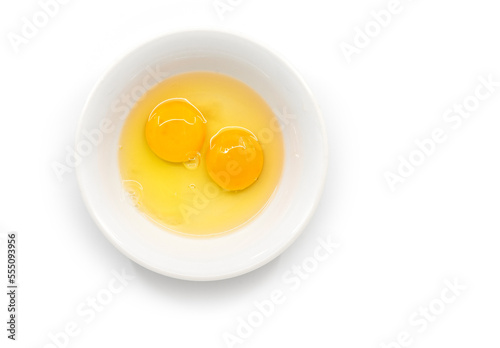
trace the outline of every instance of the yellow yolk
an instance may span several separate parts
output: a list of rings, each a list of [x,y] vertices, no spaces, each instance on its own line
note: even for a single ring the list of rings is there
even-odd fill
[[[221,187],[226,190],[233,191],[242,190],[253,184],[258,178],[262,171],[264,159],[262,149],[257,138],[253,133],[246,129],[241,127],[226,127],[221,129],[218,133],[211,138],[209,148],[206,155],[206,167],[211,178]]]
[[[123,196],[126,201],[134,206],[143,217],[169,233],[173,233],[187,237],[214,237],[233,232],[260,214],[270,202],[280,184],[283,170],[285,154],[283,135],[278,118],[271,108],[261,96],[249,86],[238,80],[226,75],[204,71],[196,71],[172,76],[152,87],[137,101],[124,121],[117,152],[120,172],[123,185]],[[179,163],[165,161],[154,153],[146,139],[146,128],[155,124],[148,125],[148,118],[152,111],[163,102],[172,98],[183,98],[196,107],[201,113],[206,121],[206,135],[196,160]],[[264,155],[262,171],[255,182],[245,189],[234,191],[224,189],[215,183],[207,169],[216,165],[211,161],[207,167],[207,153],[210,147],[210,139],[222,129],[229,126],[238,126],[249,130],[257,136]],[[237,169],[230,166],[226,175],[237,173]],[[181,139],[192,141],[195,137]],[[193,123],[194,116],[189,122]]]
[[[147,143],[152,151],[159,157],[164,160],[171,162],[185,162],[196,157],[202,146],[205,138],[206,128],[206,121],[200,111],[186,99],[180,98],[171,98],[157,105],[151,113],[146,124],[145,133]]]

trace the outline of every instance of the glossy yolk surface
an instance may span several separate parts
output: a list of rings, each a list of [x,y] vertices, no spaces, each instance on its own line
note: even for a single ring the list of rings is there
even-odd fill
[[[173,233],[188,237],[211,237],[233,232],[257,216],[269,203],[280,184],[284,163],[285,154],[283,134],[275,113],[262,97],[246,84],[229,76],[217,73],[202,71],[196,71],[172,76],[153,87],[140,98],[127,115],[122,129],[117,153],[123,185],[124,199],[135,207],[143,217],[169,233]],[[206,136],[199,152],[199,163],[195,170],[183,163],[175,163],[163,160],[152,151],[145,137],[147,122],[152,110],[164,101],[174,98],[185,98],[197,108],[206,120]],[[209,176],[206,160],[211,138],[222,129],[230,126],[238,126],[249,130],[256,135],[262,148],[264,164],[257,181],[245,189],[231,192],[222,188]]]
[[[206,131],[206,121],[200,111],[186,99],[180,98],[171,98],[157,105],[151,113],[146,124],[145,131],[146,140],[151,150],[159,157],[164,160],[171,162],[185,162],[195,157],[202,147]]]
[[[211,178],[221,187],[226,190],[233,191],[243,190],[253,184],[258,178],[262,171],[264,162],[262,149],[257,138],[253,133],[246,129],[241,127],[225,127],[210,139],[210,147],[207,152],[206,157],[206,167]]]

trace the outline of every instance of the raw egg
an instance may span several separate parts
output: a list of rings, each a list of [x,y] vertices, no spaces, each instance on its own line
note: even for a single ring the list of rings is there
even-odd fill
[[[278,119],[272,109],[258,93],[243,82],[224,74],[202,71],[197,71],[171,76],[149,89],[131,109],[124,123],[120,137],[118,155],[125,200],[135,207],[143,216],[163,228],[166,233],[173,232],[184,236],[199,237],[216,236],[234,231],[262,212],[272,198],[279,184],[284,162],[284,151],[283,136]],[[190,158],[193,153],[198,152],[195,162]]]
[[[145,130],[145,136],[150,149],[159,157],[164,160],[171,162],[186,162],[196,157],[202,146],[205,138],[206,128],[206,120],[198,109],[186,99],[182,98],[171,98],[157,105],[152,111],[148,118]]]
[[[242,127],[225,127],[210,139],[210,146],[206,155],[206,167],[211,178],[221,187],[226,190],[233,191],[243,190],[251,185],[257,180],[263,169],[263,151],[256,136],[250,131]]]

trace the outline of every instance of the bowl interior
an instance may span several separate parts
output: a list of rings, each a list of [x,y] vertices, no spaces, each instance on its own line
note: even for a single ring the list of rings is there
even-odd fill
[[[291,67],[270,51],[251,41],[232,34],[212,31],[191,31],[166,35],[141,46],[116,63],[98,83],[89,98],[81,118],[76,140],[77,152],[85,158],[76,170],[84,200],[92,216],[104,234],[114,245],[131,259],[156,272],[177,278],[193,280],[211,280],[227,278],[245,273],[263,265],[278,255],[296,239],[311,216],[320,196],[325,179],[327,160],[326,140],[322,118],[309,90]],[[278,189],[266,208],[255,218],[234,232],[217,237],[205,238],[191,238],[167,232],[143,216],[130,202],[123,188],[118,167],[118,143],[122,126],[130,108],[149,87],[170,76],[191,71],[212,71],[232,76],[249,85],[263,97],[274,111],[281,124],[285,149],[284,169]]]

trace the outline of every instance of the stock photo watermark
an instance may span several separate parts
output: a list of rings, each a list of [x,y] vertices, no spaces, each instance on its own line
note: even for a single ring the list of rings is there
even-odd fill
[[[408,320],[407,329],[405,329],[396,334],[394,339],[390,341],[380,343],[379,348],[405,348],[414,344],[420,335],[424,334],[432,324],[438,321],[445,313],[451,305],[457,301],[457,300],[467,288],[461,282],[458,278],[452,280],[446,279],[444,281],[444,285],[439,295],[424,305],[420,305],[409,317]]]
[[[449,134],[460,129],[467,120],[473,117],[483,103],[492,97],[500,86],[500,81],[495,81],[493,74],[486,76],[478,76],[479,82],[474,89],[474,92],[465,97],[461,101],[446,109],[442,115],[442,121],[445,126],[435,128],[430,131],[428,136],[414,141],[414,150],[405,156],[400,154],[397,158],[396,170],[384,172],[384,178],[389,188],[392,192],[396,191],[399,185],[404,183],[422,166],[435,154],[440,145],[444,144],[449,138]]]
[[[104,287],[103,287],[92,296],[88,296],[75,306],[75,317],[65,323],[63,327],[56,331],[48,332],[47,337],[49,342],[43,345],[43,348],[57,348],[68,347],[73,340],[83,333],[86,328],[95,321],[99,314],[104,312],[112,303],[116,298],[120,294],[135,280],[136,276],[129,268],[123,268],[119,271],[115,270],[110,271],[112,276]]]
[[[17,31],[7,33],[7,37],[15,53],[19,53],[21,45],[26,45],[40,33],[50,22],[54,18],[58,15],[62,7],[70,2],[72,0],[41,0],[37,2],[38,8],[36,11],[29,16],[24,16],[20,18],[21,24]]]
[[[191,186],[191,195],[186,202],[181,203],[179,207],[180,214],[184,222],[189,223],[205,209],[209,206],[209,204],[221,194],[224,190],[214,182],[210,182],[201,187]],[[277,133],[289,126],[291,122],[297,119],[296,115],[290,113],[285,106],[281,110],[275,109],[273,111],[276,118],[271,119],[269,125],[259,130],[256,135],[260,144],[268,144],[274,141]],[[229,161],[226,165],[224,169],[216,174],[218,179],[227,186],[233,177],[241,172],[241,165],[236,161]],[[142,195],[142,185],[134,180],[125,181],[125,186],[130,197],[130,201],[133,205],[137,205]],[[250,161],[254,159],[250,157],[245,159]]]
[[[214,181],[210,181],[201,187],[191,184],[187,193],[178,207],[179,217],[180,220],[175,220],[176,225],[181,222],[189,224],[201,214],[215,200],[222,194],[225,190]],[[264,145],[272,143],[275,139],[277,133],[281,132],[295,120],[298,119],[296,115],[288,111],[285,106],[280,110],[275,108],[273,112],[276,117],[270,120],[268,126],[260,129],[256,134],[259,142]],[[122,199],[131,205],[137,207],[141,205],[142,199],[144,192],[143,186],[139,181],[126,179],[121,181],[124,189]],[[224,168],[215,174],[218,180],[223,183],[223,186],[227,187],[234,176],[238,174],[242,171],[241,163],[234,160],[228,162]],[[250,162],[254,159],[255,153],[249,151],[249,157],[244,158]],[[194,169],[198,168],[198,164],[190,168],[190,163],[183,163],[189,169]]]
[[[240,346],[255,333],[255,331],[265,323],[266,319],[270,318],[276,311],[276,309],[286,303],[288,298],[287,293],[298,291],[304,282],[308,280],[319,268],[321,264],[328,260],[333,254],[335,250],[339,248],[340,244],[333,241],[331,236],[317,238],[317,245],[311,255],[307,257],[299,264],[295,264],[282,274],[281,279],[283,286],[272,290],[269,294],[268,298],[258,301],[253,302],[254,309],[244,316],[238,316],[236,319],[236,326],[233,330],[224,332],[222,338],[227,348]]]
[[[18,324],[18,307],[19,303],[18,284],[18,232],[7,232],[9,233],[0,232],[0,252],[2,260],[5,260],[6,265],[2,267],[5,271],[5,273],[2,272],[2,279],[4,279],[6,285],[5,292],[6,296],[5,309],[6,315],[5,319],[6,327],[6,338],[13,341],[17,340]]]
[[[80,140],[75,146],[66,146],[66,155],[63,161],[54,161],[51,165],[52,170],[58,180],[62,182],[66,174],[73,173],[76,167],[80,165],[86,157],[90,156],[94,150],[101,144],[105,136],[114,132],[117,128],[116,122],[109,118],[103,118],[97,127],[89,130],[83,129],[82,132],[84,139]],[[138,85],[137,85],[128,93],[123,93],[111,104],[111,110],[117,117],[120,122],[125,119],[136,102],[140,100],[145,93],[151,88],[171,75],[169,72],[161,71],[159,64],[153,68],[149,66],[146,69],[147,73]]]
[[[214,0],[212,4],[216,13],[221,21],[224,21],[227,13],[231,13],[238,7],[242,4],[243,0]]]
[[[372,10],[370,13],[370,19],[365,24],[354,28],[354,36],[349,42],[343,41],[338,45],[348,64],[352,63],[353,56],[361,54],[363,49],[367,48],[372,42],[376,38],[393,22],[394,18],[403,12],[405,8],[403,2],[412,2],[413,0],[390,0],[384,9],[378,10]]]

